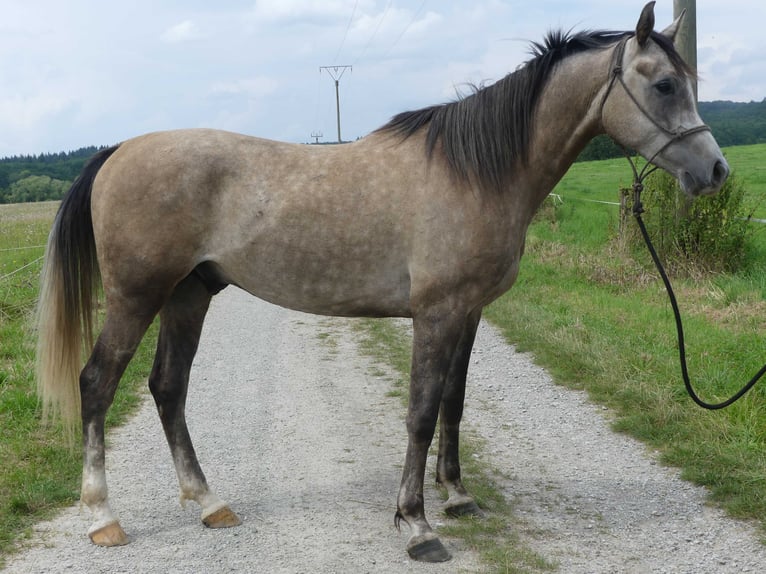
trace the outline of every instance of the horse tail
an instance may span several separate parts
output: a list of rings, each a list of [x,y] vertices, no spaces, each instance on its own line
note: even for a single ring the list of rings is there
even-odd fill
[[[83,364],[85,345],[89,350],[94,346],[93,310],[100,283],[100,276],[95,246],[91,208],[92,187],[97,174],[103,165],[119,147],[116,146],[100,151],[90,159],[61,202],[47,242],[37,309],[37,390],[43,406],[43,420],[60,419],[70,440],[74,437],[81,413],[79,374]]]

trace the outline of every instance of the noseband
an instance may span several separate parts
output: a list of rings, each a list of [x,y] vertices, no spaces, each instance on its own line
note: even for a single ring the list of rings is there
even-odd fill
[[[694,134],[705,131],[711,131],[710,126],[703,124],[684,130],[681,126],[674,130],[664,126],[643,107],[624,81],[622,63],[627,42],[632,36],[626,36],[619,43],[615,50],[612,62],[612,70],[609,84],[600,104],[599,114],[602,119],[604,106],[616,83],[620,84],[630,99],[641,113],[645,117],[662,132],[669,136],[668,141],[653,154],[639,174],[634,162],[623,146],[618,143],[623,150],[633,170],[634,176],[634,191],[637,185],[643,186],[644,179],[659,167],[653,164],[654,160],[672,144]]]

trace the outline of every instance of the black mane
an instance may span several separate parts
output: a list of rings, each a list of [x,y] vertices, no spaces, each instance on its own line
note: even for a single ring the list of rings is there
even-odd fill
[[[474,176],[483,187],[499,192],[506,188],[511,166],[517,162],[526,163],[534,112],[542,90],[556,65],[569,56],[590,50],[606,48],[633,34],[632,32],[588,31],[572,34],[561,31],[551,31],[542,43],[531,43],[532,58],[514,72],[490,86],[474,89],[472,94],[453,102],[398,114],[376,131],[398,134],[405,140],[421,129],[427,129],[426,144],[427,156],[431,158],[439,142],[450,167],[457,176],[464,180]],[[672,63],[685,74],[691,74],[667,37],[652,32],[652,37],[670,57]]]

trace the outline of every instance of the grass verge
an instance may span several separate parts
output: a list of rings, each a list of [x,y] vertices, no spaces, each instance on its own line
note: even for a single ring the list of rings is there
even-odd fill
[[[3,463],[0,467],[0,568],[11,553],[22,547],[36,522],[52,516],[56,510],[78,500],[82,453],[69,449],[60,428],[41,426],[40,411],[35,391],[34,370],[35,335],[33,331],[32,318],[37,293],[45,241],[58,204],[52,202],[0,206],[0,459]],[[108,427],[120,424],[140,404],[142,389],[151,366],[152,354],[156,333],[154,327],[145,340],[123,379],[107,420]]]
[[[519,280],[513,290],[489,307],[486,314],[520,350],[533,352],[536,362],[547,369],[558,383],[588,391],[591,399],[610,408],[616,414],[614,428],[638,438],[660,452],[663,462],[681,468],[683,477],[710,489],[711,497],[736,517],[763,519],[766,511],[766,390],[763,384],[726,411],[702,411],[687,397],[681,378],[673,318],[661,284],[638,281],[632,284],[599,283],[591,278],[595,272],[588,258],[559,256],[554,262],[543,253],[550,247],[542,243],[528,254]],[[719,277],[705,282],[675,281],[684,316],[689,369],[697,392],[708,401],[719,401],[731,395],[759,369],[764,359],[763,303],[756,303],[760,296],[749,289],[732,295],[740,301],[727,299],[728,282]]]

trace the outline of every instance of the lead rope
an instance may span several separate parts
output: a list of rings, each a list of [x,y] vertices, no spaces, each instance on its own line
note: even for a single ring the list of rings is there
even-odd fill
[[[652,259],[662,279],[669,297],[675,318],[678,340],[679,356],[683,380],[688,394],[697,405],[708,410],[722,409],[734,403],[750,390],[766,372],[765,364],[745,386],[728,400],[718,403],[709,403],[701,399],[693,389],[688,372],[682,321],[675,295],[668,277],[653,245],[641,216],[644,211],[640,197],[644,187],[643,181],[658,168],[652,163],[667,147],[688,136],[703,131],[710,131],[709,127],[704,124],[685,130],[680,127],[675,130],[671,130],[661,124],[641,106],[624,81],[623,76],[622,61],[629,36],[626,35],[618,44],[613,55],[611,77],[600,103],[600,114],[603,118],[604,106],[615,85],[619,83],[639,111],[657,127],[670,136],[669,140],[653,155],[639,173],[632,159],[624,147],[620,145],[632,169],[634,177],[633,188],[634,197],[633,212]]]
[[[650,254],[665,286],[673,311],[675,319],[682,376],[687,392],[694,402],[701,407],[710,410],[716,410],[725,408],[737,401],[751,389],[766,372],[766,363],[748,383],[729,399],[719,403],[709,403],[701,399],[693,389],[688,372],[682,320],[674,292],[668,277],[653,245],[641,216],[644,211],[641,201],[640,196],[644,188],[643,181],[649,174],[656,170],[656,166],[647,171],[648,163],[639,174],[632,160],[626,155],[634,173],[633,194],[633,213]]]

